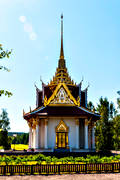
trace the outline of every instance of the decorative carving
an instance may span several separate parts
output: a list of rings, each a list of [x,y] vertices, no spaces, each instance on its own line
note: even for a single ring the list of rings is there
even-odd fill
[[[55,97],[50,103],[51,104],[73,104],[73,102],[69,97],[67,93],[65,91],[63,87],[61,87],[59,91]]]
[[[65,68],[64,65],[65,61],[64,63],[65,60],[63,59],[62,61],[60,58],[59,63],[60,61],[61,65],[60,67],[62,68],[57,68],[56,70],[55,77],[54,75],[53,80],[51,80],[49,85],[52,86],[52,85],[56,85],[61,82],[63,82],[68,85],[72,85],[75,86],[75,84],[73,80],[71,80],[71,78],[68,73],[67,70],[66,66]]]
[[[28,121],[27,122],[29,127],[32,128],[32,122]]]
[[[45,95],[44,102],[44,106],[48,105],[47,104],[47,97]]]
[[[55,105],[53,104],[57,105],[56,104],[60,105],[58,104],[63,105],[61,104],[66,105],[64,104],[68,105],[66,104],[74,106],[76,105],[79,106],[80,102],[79,103],[79,98],[77,102],[76,100],[72,95],[70,91],[66,85],[65,83],[59,83],[55,90],[54,91],[51,97],[47,100],[47,98],[44,99],[44,103],[45,107],[47,105]]]
[[[32,118],[33,124],[33,129],[36,129],[37,122],[35,118]]]
[[[77,101],[77,105],[80,106],[80,97],[78,95]]]
[[[79,125],[79,119],[75,119],[76,126],[77,125]]]
[[[88,119],[85,119],[85,126],[89,125],[88,124]]]
[[[56,128],[56,132],[68,132],[69,128],[67,126],[64,122],[62,119]]]
[[[40,125],[40,120],[38,115],[36,118],[36,125]]]
[[[48,124],[48,119],[46,119],[44,121],[46,127]]]

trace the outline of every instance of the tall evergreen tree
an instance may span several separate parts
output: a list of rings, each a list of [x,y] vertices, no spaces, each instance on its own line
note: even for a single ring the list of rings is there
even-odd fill
[[[96,149],[99,150],[108,150],[112,149],[112,121],[110,121],[110,119],[113,115],[114,111],[114,108],[113,103],[109,103],[109,102],[106,97],[103,100],[102,96],[99,101],[98,108],[97,106],[97,111],[99,112],[101,116],[99,121],[97,121],[96,126]]]
[[[113,137],[114,149],[116,150],[120,150],[120,113],[119,115],[120,107],[120,97],[118,98],[117,99],[118,110],[119,110],[116,115],[113,119]],[[120,91],[116,92],[120,95]]]
[[[9,124],[10,126],[10,121],[9,120],[7,111],[4,109],[3,108],[2,113],[0,116],[0,129],[5,130],[9,130],[10,128]]]
[[[113,137],[114,149],[116,150],[120,150],[120,115],[116,115],[113,119]]]
[[[10,149],[10,141],[8,135],[8,131],[10,128],[10,121],[9,120],[7,111],[4,109],[3,108],[2,113],[0,116],[0,130],[1,128],[0,135],[0,146],[3,146],[4,149]]]

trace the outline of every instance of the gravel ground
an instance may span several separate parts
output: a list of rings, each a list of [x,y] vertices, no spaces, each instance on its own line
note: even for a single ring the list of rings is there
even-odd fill
[[[67,175],[52,175],[46,176],[42,175],[44,176],[39,175],[33,176],[8,176],[4,177],[6,176],[2,176],[1,175],[0,180],[66,180],[64,179],[69,180],[120,180],[120,173],[118,174],[81,174],[77,175],[79,174]]]

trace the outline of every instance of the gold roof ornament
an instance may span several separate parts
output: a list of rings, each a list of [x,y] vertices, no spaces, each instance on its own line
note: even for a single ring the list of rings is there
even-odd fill
[[[44,101],[44,105],[45,107],[48,103],[47,97],[45,95]]]

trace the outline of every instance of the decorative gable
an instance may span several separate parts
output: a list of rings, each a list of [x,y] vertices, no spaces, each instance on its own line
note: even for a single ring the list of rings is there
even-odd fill
[[[50,106],[55,105],[64,105],[62,106],[66,105],[71,106],[69,105],[73,106],[77,105],[78,107],[80,103],[79,97],[76,102],[76,100],[72,95],[67,87],[65,83],[59,83],[52,95],[47,101],[47,99],[45,96],[44,103],[45,107],[47,105],[52,105]]]
[[[56,132],[68,132],[69,128],[67,126],[64,122],[62,119],[56,128]]]
[[[55,97],[50,103],[51,104],[74,104],[74,102],[72,101],[63,87],[61,87]]]

